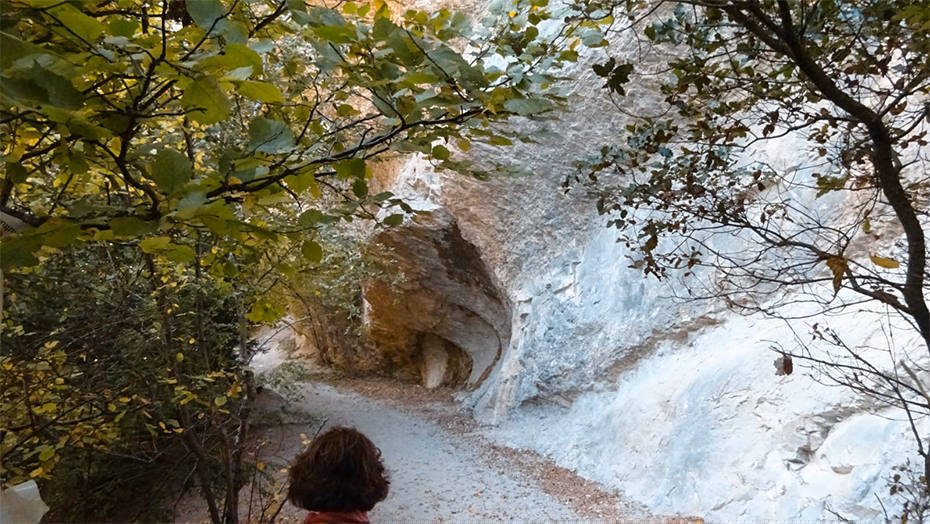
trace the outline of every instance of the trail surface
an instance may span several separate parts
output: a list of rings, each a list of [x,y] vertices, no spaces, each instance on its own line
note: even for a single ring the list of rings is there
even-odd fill
[[[304,386],[305,402],[311,414],[325,418],[327,426],[342,425],[355,427],[367,435],[380,448],[391,479],[390,495],[369,514],[374,522],[462,522],[512,520],[550,521],[581,520],[581,516],[561,501],[547,494],[516,472],[509,473],[494,470],[469,446],[423,416],[396,408],[349,391],[341,391],[329,385],[317,383]],[[299,433],[291,445],[282,447],[278,453],[282,461],[297,454],[303,447]],[[285,507],[286,521],[303,513],[296,508]]]
[[[401,386],[369,381],[351,381],[337,388],[325,383],[308,383],[301,386],[302,407],[317,420],[325,420],[325,426],[342,425],[355,427],[370,437],[380,449],[391,478],[390,495],[369,514],[373,522],[487,522],[510,521],[526,522],[649,519],[646,515],[630,505],[624,504],[615,496],[534,454],[493,445],[480,436],[473,421],[457,413],[451,401],[443,401],[441,393],[431,392],[415,386]],[[263,438],[271,443],[265,454],[270,460],[286,464],[305,447],[301,434],[312,429],[291,424],[267,427]],[[305,513],[287,503],[278,518],[279,522],[299,522]]]
[[[307,362],[296,375],[289,372],[279,373],[292,360],[280,342],[291,334],[281,329],[261,335],[262,345],[269,344],[272,350],[258,354],[251,365],[269,386],[254,404],[256,427],[250,439],[257,455],[249,455],[277,480],[279,497],[286,478],[286,466],[304,449],[318,429],[338,425],[355,427],[367,435],[380,449],[391,480],[389,496],[369,514],[375,523],[494,522],[661,522],[665,524],[694,523],[697,519],[657,517],[600,485],[587,480],[533,452],[500,446],[485,439],[483,428],[471,417],[461,412],[450,390],[429,390],[422,387],[385,380],[340,378]],[[240,492],[240,522],[264,522],[280,506],[275,522],[301,522],[307,512],[286,503],[264,500],[251,483]],[[192,491],[174,507],[176,522],[209,522],[208,514],[202,499]],[[285,392],[284,398],[271,390]]]

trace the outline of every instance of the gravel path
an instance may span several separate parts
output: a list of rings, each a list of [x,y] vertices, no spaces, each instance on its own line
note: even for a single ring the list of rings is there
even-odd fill
[[[450,390],[429,390],[419,386],[374,379],[354,379],[340,377],[310,366],[310,375],[283,376],[272,388],[286,390],[286,398],[267,391],[258,398],[254,409],[258,425],[250,439],[266,472],[273,474],[280,494],[287,476],[285,466],[304,449],[318,428],[339,425],[355,427],[367,435],[380,448],[391,479],[390,495],[369,514],[374,523],[485,522],[660,522],[664,524],[700,523],[699,519],[659,517],[533,452],[500,446],[487,441],[479,424],[460,410]],[[271,501],[263,503],[257,491],[247,485],[240,494],[240,522],[266,522],[255,508],[266,507],[269,514],[281,505]],[[174,508],[176,522],[203,522],[209,520],[203,502],[192,492]],[[272,351],[260,355],[252,364],[257,373],[270,373],[289,360],[274,339],[281,338],[279,329],[266,338],[272,342]],[[275,522],[301,523],[306,512],[284,502]]]
[[[304,385],[305,405],[311,415],[326,418],[326,425],[345,425],[355,427],[370,437],[381,450],[391,477],[390,495],[370,513],[373,522],[438,522],[539,521],[574,521],[587,520],[565,503],[547,494],[519,471],[500,471],[490,466],[469,441],[460,439],[424,416],[321,383]],[[288,426],[269,428],[273,433],[268,440],[276,441],[274,455],[283,462],[297,454],[303,447],[300,435],[286,437]],[[296,521],[304,513],[287,504],[278,521]]]
[[[377,380],[341,379],[337,387],[325,382],[295,383],[288,400],[267,391],[257,400],[256,413],[265,422],[257,427],[253,437],[261,461],[280,483],[287,477],[282,468],[301,452],[320,426],[346,425],[362,430],[380,448],[391,479],[390,495],[369,514],[374,523],[501,522],[650,522],[674,524],[701,522],[697,519],[658,517],[535,453],[496,445],[484,438],[479,424],[459,411],[449,392]],[[176,522],[199,523],[209,521],[202,500],[190,493],[176,509]],[[264,522],[255,508],[263,506],[248,485],[241,492],[240,522]],[[306,512],[285,502],[274,522],[300,523]],[[272,502],[268,515],[280,505]]]

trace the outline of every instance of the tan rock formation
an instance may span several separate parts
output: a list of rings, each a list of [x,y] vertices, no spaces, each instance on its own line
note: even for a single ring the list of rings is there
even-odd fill
[[[493,283],[491,275],[475,247],[463,238],[454,219],[444,212],[438,211],[404,226],[386,230],[374,236],[372,242],[380,250],[391,253],[391,267],[385,270],[404,272],[404,279],[393,287],[373,278],[363,285],[364,309],[363,319],[370,348],[384,358],[399,375],[420,379],[427,387],[477,385],[486,377],[509,340],[509,305]]]

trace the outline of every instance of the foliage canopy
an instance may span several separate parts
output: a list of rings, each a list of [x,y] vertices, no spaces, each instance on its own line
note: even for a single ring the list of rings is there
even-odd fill
[[[246,339],[249,326],[276,321],[285,313],[281,290],[311,283],[331,302],[344,303],[346,276],[365,269],[334,266],[359,259],[346,252],[333,231],[335,222],[382,217],[383,226],[397,226],[412,209],[389,192],[371,193],[374,162],[403,153],[422,153],[440,167],[479,177],[487,174],[461,158],[474,144],[508,145],[521,137],[496,125],[512,117],[539,118],[562,103],[553,71],[578,55],[557,53],[563,34],[543,35],[539,28],[549,17],[545,0],[518,1],[497,7],[481,25],[448,10],[405,10],[382,0],[339,3],[333,8],[301,0],[3,0],[0,4],[0,150],[3,154],[0,213],[17,231],[2,238],[4,356],[0,362],[3,484],[35,478],[63,493],[76,493],[73,519],[96,518],[94,497],[75,489],[123,466],[146,462],[152,471],[193,458],[190,474],[202,492],[214,522],[238,520],[238,490],[246,481],[249,409],[256,387],[247,366],[253,349]],[[105,482],[94,494],[106,497]]]
[[[465,16],[445,10],[392,12],[386,2],[344,3],[337,10],[293,0],[168,0],[152,4],[136,0],[90,1],[6,0],[2,25],[2,139],[5,167],[0,194],[0,210],[34,227],[30,231],[4,240],[4,268],[32,265],[41,247],[57,248],[76,242],[155,235],[142,248],[181,263],[192,260],[190,248],[172,242],[170,232],[188,228],[236,238],[240,243],[276,241],[281,233],[311,229],[335,217],[369,216],[381,205],[402,205],[389,194],[368,194],[372,162],[382,155],[415,151],[431,156],[440,166],[482,175],[451,155],[450,149],[468,150],[473,142],[508,144],[512,140],[491,125],[514,115],[531,117],[550,110],[561,100],[549,86],[555,78],[542,72],[562,60],[546,54],[555,45],[530,24],[526,29],[506,21],[517,12],[504,13],[476,30]],[[326,192],[342,203],[334,210],[317,201]],[[255,213],[273,207],[276,223]],[[318,250],[311,245],[306,254],[314,259]]]

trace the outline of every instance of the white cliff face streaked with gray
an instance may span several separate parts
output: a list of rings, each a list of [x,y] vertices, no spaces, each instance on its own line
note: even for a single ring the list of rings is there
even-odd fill
[[[428,296],[438,305],[417,309],[417,315],[454,310],[458,315],[429,322],[419,317],[410,329],[423,331],[423,380],[431,385],[441,384],[446,361],[436,337],[471,355],[473,366],[460,399],[480,421],[491,423],[489,435],[503,444],[536,450],[579,474],[618,489],[656,514],[684,514],[724,521],[738,519],[789,521],[846,518],[871,521],[882,517],[879,498],[890,504],[886,482],[894,466],[915,458],[914,443],[901,413],[873,405],[843,388],[821,386],[803,368],[788,376],[774,375],[772,345],[792,346],[796,332],[806,337],[810,321],[785,322],[760,316],[740,316],[713,302],[683,302],[671,296],[682,292],[676,284],[656,281],[629,267],[628,253],[583,191],[563,192],[560,187],[574,160],[610,141],[624,125],[586,63],[569,72],[576,90],[571,109],[550,123],[558,136],[508,149],[473,149],[472,156],[491,155],[499,162],[527,163],[534,176],[478,181],[448,173],[437,173],[423,159],[408,159],[394,175],[391,190],[419,209],[433,211],[440,219],[413,225],[423,240],[422,228],[453,231],[456,238],[436,234],[437,245],[400,254],[424,272],[412,285],[436,288],[404,290],[410,296]],[[883,344],[882,316],[851,309],[828,319],[828,324],[859,344]],[[449,243],[463,245],[480,259],[481,283],[453,283],[454,256],[437,266],[417,264],[418,257],[446,249]],[[786,166],[798,162],[798,144],[788,138],[758,153]],[[799,195],[826,213],[843,211],[842,202]],[[470,314],[489,332],[469,336]],[[493,311],[482,310],[490,295],[496,302]],[[450,299],[449,288],[472,298]],[[646,105],[650,98],[626,97]],[[623,54],[622,43],[610,53]],[[897,339],[900,348],[912,341]]]

